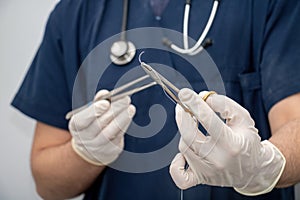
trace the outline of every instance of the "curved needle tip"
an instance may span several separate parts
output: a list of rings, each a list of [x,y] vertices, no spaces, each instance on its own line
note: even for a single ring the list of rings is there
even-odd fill
[[[139,58],[138,59],[141,65],[142,62],[141,58],[144,53],[144,51],[143,51],[139,54]]]

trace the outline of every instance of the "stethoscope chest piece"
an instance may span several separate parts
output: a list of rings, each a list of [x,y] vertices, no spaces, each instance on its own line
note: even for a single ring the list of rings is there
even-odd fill
[[[113,63],[117,65],[124,65],[132,61],[136,53],[136,49],[133,43],[129,41],[124,40],[120,40],[113,43],[113,44],[111,47],[111,51],[110,58]]]

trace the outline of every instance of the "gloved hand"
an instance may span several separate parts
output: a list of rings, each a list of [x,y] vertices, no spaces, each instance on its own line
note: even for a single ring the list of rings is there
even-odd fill
[[[238,104],[226,96],[214,94],[208,97],[205,103],[202,98],[207,92],[202,92],[198,95],[190,89],[182,89],[179,93],[179,97],[183,104],[184,104],[195,113],[197,119],[195,119],[178,105],[176,108],[176,120],[181,136],[179,147],[180,153],[176,155],[170,166],[170,173],[175,183],[179,188],[184,189],[200,184],[206,184],[216,186],[226,186],[233,187],[241,194],[253,196],[269,192],[274,188],[282,173],[286,162],[284,157],[280,151],[268,140],[262,141],[258,134],[258,130],[254,126],[254,122],[248,112]],[[209,135],[205,136],[198,128],[198,120],[206,130]],[[184,169],[187,161],[188,168]],[[216,113],[220,113],[219,117]]]
[[[69,129],[73,137],[72,140],[72,147],[77,154],[86,161],[97,166],[105,165],[109,164],[118,158],[119,154],[122,152],[124,145],[124,135],[130,124],[135,113],[135,107],[130,104],[130,99],[128,96],[110,104],[108,100],[101,100],[94,103],[87,108],[73,116],[69,123]],[[96,94],[95,99],[98,99],[109,92],[106,90],[101,90]]]

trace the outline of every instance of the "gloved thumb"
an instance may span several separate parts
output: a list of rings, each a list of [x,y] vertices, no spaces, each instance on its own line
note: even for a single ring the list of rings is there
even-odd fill
[[[96,117],[100,116],[106,112],[109,108],[110,107],[110,103],[106,100],[96,100],[101,98],[101,96],[108,94],[108,91],[106,90],[100,90],[95,96],[94,98],[95,102],[94,102],[89,106],[83,110],[76,114],[72,116],[72,117],[69,123],[69,128],[70,130],[79,131],[88,127],[96,118]]]
[[[196,185],[197,183],[197,181],[193,173],[190,168],[186,169],[185,170],[186,162],[186,161],[184,157],[181,153],[178,153],[174,158],[170,166],[169,171],[170,174],[173,180],[177,186],[178,187],[181,189],[186,189]]]

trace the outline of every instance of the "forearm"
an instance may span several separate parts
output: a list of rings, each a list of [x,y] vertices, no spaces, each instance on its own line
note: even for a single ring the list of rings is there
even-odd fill
[[[300,163],[300,119],[296,120],[294,120],[289,122],[278,130],[273,133],[271,138],[268,140],[271,142],[282,152],[286,159],[286,165],[282,175],[276,187],[286,187],[295,184],[300,181],[300,167],[299,169]]]
[[[70,141],[67,142],[58,146],[49,147],[41,150],[33,155],[31,161],[32,166],[32,171],[36,184],[38,193],[45,199],[64,199],[73,197],[83,192],[87,188],[89,187],[99,174],[103,171],[104,167],[100,167],[94,166],[88,163],[79,157],[73,150]]]

